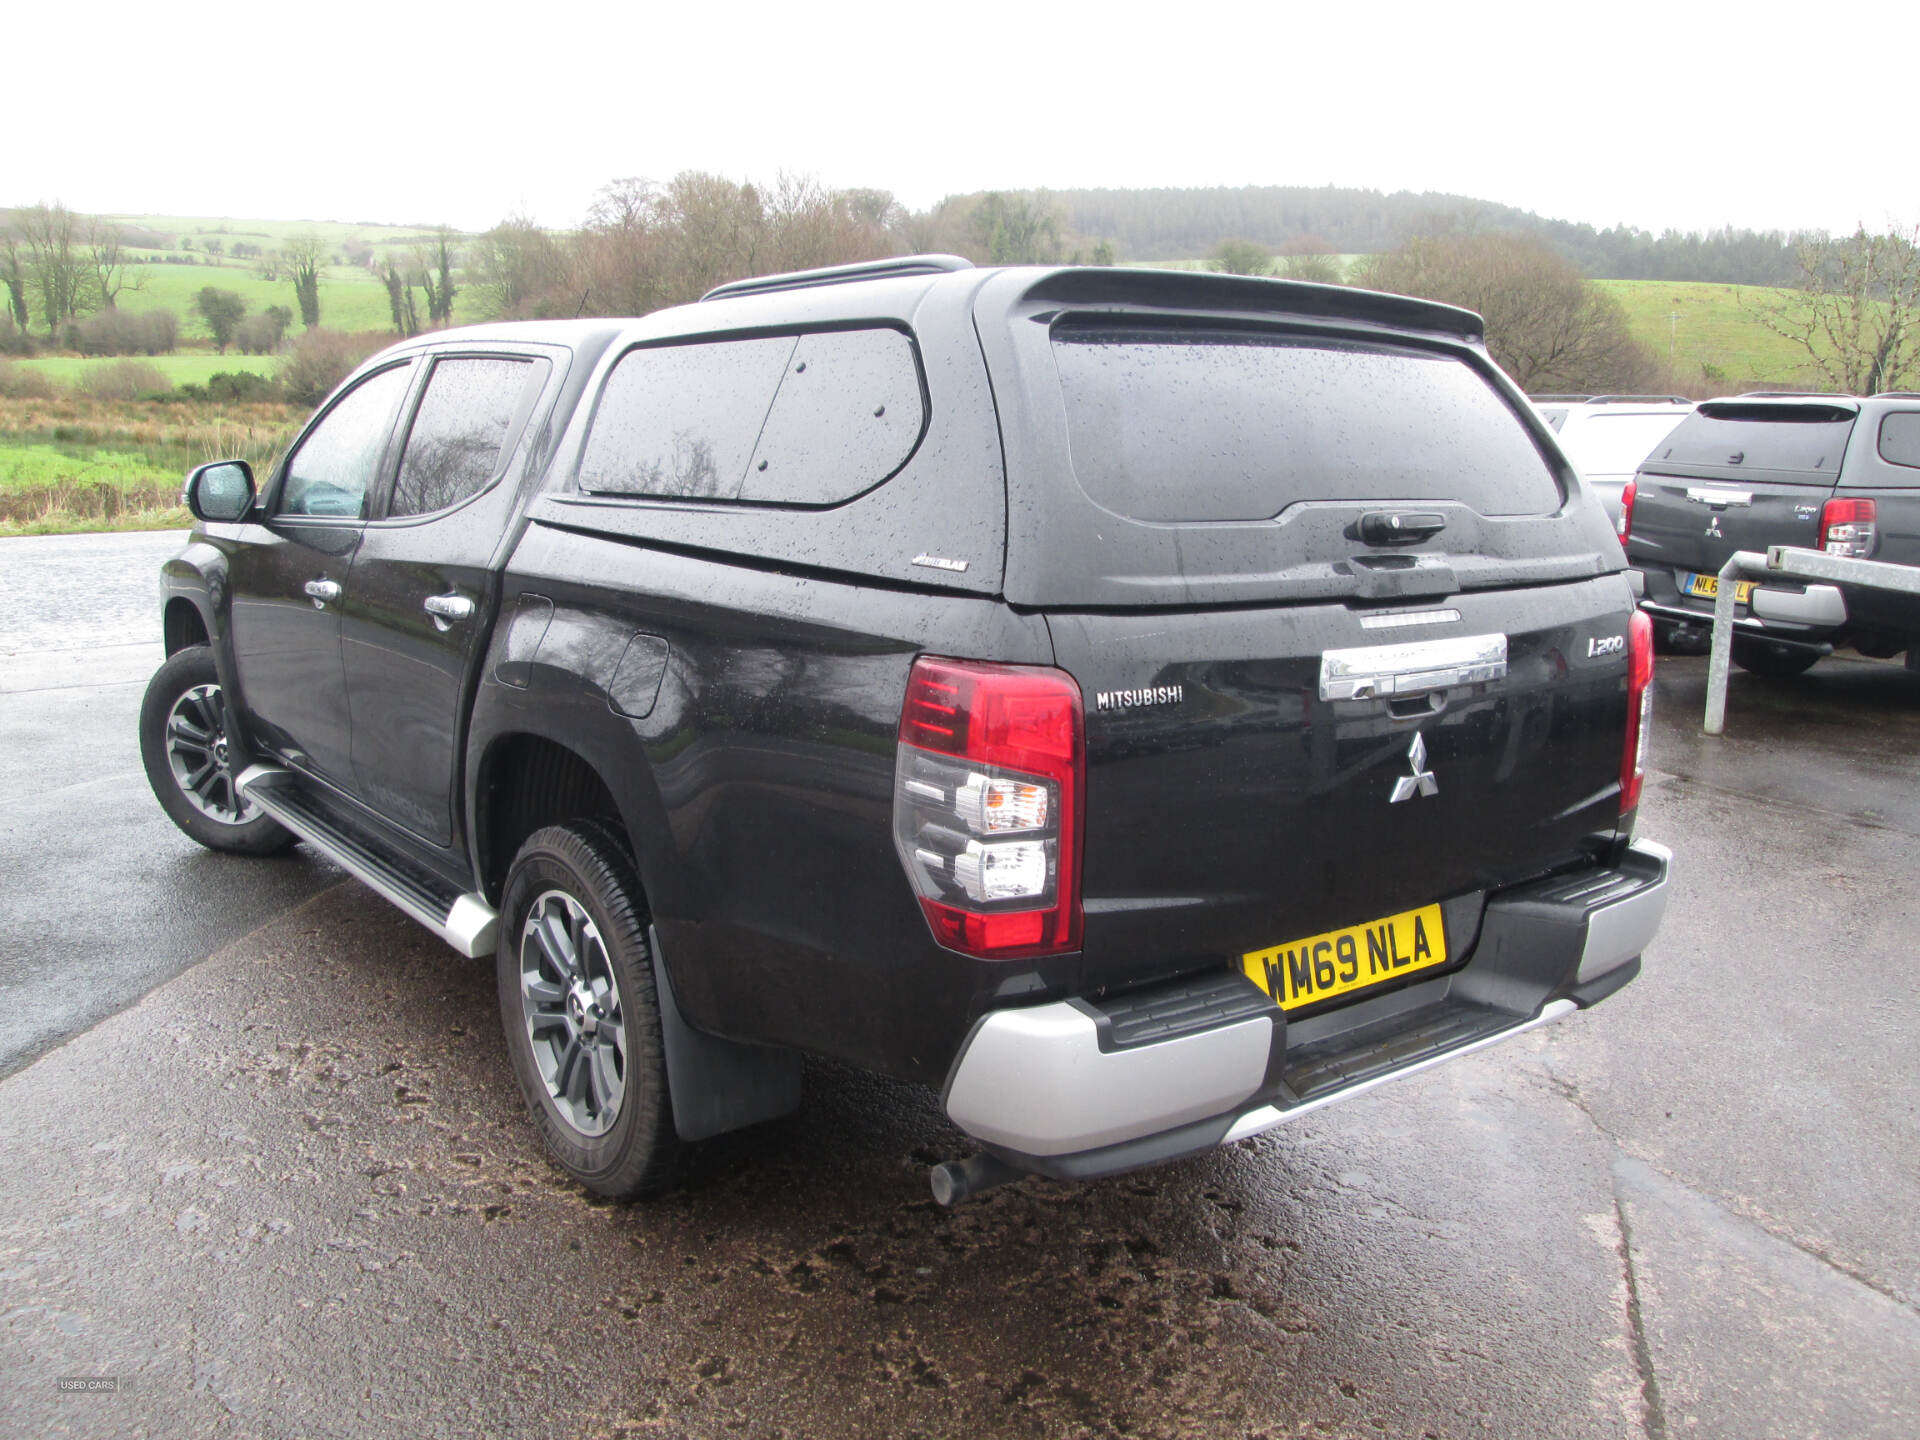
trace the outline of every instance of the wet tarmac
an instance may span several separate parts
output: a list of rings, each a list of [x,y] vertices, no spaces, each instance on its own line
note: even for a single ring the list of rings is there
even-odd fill
[[[1675,899],[1640,980],[1596,1010],[1231,1149],[1084,1187],[1030,1179],[945,1213],[927,1196],[926,1165],[966,1152],[930,1094],[820,1064],[800,1115],[700,1147],[680,1188],[653,1203],[611,1206],[588,1197],[544,1161],[504,1058],[488,963],[464,961],[352,881],[276,898],[212,958],[156,973],[146,955],[192,951],[202,921],[178,901],[186,851],[134,819],[145,778],[110,770],[95,798],[128,818],[87,833],[94,858],[69,893],[121,876],[109,928],[87,939],[87,983],[6,989],[13,1011],[110,993],[0,1086],[0,1436],[521,1436],[1910,1436],[1920,1431],[1920,1088],[1914,1072],[1915,843],[1920,834],[1920,680],[1895,666],[1833,659],[1794,682],[1735,677],[1725,739],[1698,737],[1705,661],[1662,662],[1658,734],[1641,829],[1676,849]],[[59,819],[8,794],[0,905],[8,967],[41,945],[17,871]],[[0,674],[8,745],[41,713]],[[61,1391],[61,1377],[114,1377],[117,1392]],[[317,887],[330,878],[309,859],[274,863]]]

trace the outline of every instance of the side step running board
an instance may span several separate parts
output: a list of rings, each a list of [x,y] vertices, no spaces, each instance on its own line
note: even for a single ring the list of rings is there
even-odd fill
[[[255,764],[242,771],[237,788],[281,824],[470,959],[493,954],[497,945],[497,912],[478,894],[459,891],[439,879],[402,868],[378,853],[309,798],[298,775],[283,767]]]

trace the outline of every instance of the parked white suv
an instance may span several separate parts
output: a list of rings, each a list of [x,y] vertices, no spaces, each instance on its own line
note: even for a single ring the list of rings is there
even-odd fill
[[[1585,396],[1544,395],[1532,397],[1532,403],[1560,439],[1560,443],[1577,470],[1600,497],[1617,532],[1622,522],[1622,492],[1639,466],[1694,408],[1694,402],[1678,396],[1619,395]]]

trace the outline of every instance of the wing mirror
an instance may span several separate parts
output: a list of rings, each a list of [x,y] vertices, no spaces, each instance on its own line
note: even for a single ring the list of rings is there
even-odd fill
[[[203,521],[232,522],[244,519],[253,509],[256,499],[256,486],[250,465],[245,461],[222,461],[203,465],[190,472],[185,483],[183,498],[192,515]]]

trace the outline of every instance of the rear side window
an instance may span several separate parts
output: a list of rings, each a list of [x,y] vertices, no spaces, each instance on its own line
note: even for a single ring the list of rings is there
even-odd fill
[[[1463,361],[1425,352],[1274,335],[1157,327],[1062,326],[1053,330],[1053,350],[1065,404],[1074,470],[1082,489],[1101,506],[1132,519],[1169,524],[1268,520],[1298,501],[1453,500],[1486,515],[1548,514],[1562,503],[1560,487],[1518,416],[1480,374]]]
[[[484,490],[497,474],[505,459],[503,452],[531,379],[545,368],[529,360],[488,357],[462,357],[437,360],[410,429],[388,511],[390,517],[425,515],[457,504]]]
[[[649,347],[630,351],[613,367],[595,414],[579,468],[579,488],[594,493],[771,504],[826,505],[850,499],[897,473],[916,447],[926,419],[923,383],[912,341],[897,330],[876,328]]]
[[[1881,422],[1878,448],[1882,459],[1897,465],[1920,468],[1920,412],[1894,412],[1886,415]]]
[[[1829,405],[1768,405],[1712,402],[1703,405],[1676,429],[1660,455],[1663,463],[1801,472],[1830,479],[1838,470],[1856,416],[1853,411]]]

